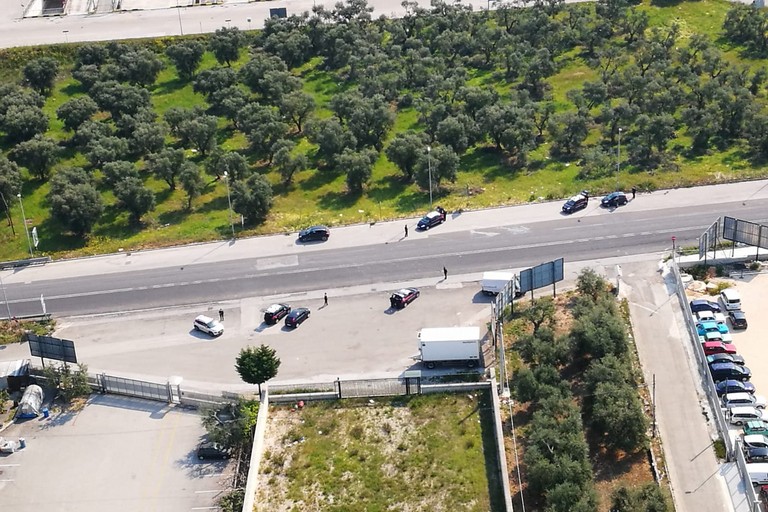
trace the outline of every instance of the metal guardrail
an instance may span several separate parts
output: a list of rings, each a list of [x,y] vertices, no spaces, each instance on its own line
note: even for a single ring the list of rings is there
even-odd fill
[[[51,262],[51,257],[39,257],[37,258],[30,258],[18,260],[0,261],[0,270],[4,270],[14,268],[19,268],[29,266],[42,265]]]

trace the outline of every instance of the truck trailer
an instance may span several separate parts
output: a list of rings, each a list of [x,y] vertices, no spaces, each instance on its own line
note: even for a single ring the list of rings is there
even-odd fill
[[[419,349],[422,361],[430,370],[440,363],[457,363],[464,362],[470,369],[478,365],[480,358],[480,348],[482,337],[480,327],[423,328],[419,334]]]

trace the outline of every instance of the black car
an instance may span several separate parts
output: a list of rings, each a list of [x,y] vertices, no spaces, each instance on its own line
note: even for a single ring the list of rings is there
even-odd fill
[[[264,322],[271,325],[276,323],[284,317],[291,312],[291,306],[284,304],[272,304],[265,310],[264,317]]]
[[[753,463],[758,462],[768,462],[768,448],[762,447],[745,447],[745,455],[747,462]]]
[[[589,193],[585,190],[580,193],[568,199],[562,207],[562,212],[568,214],[578,211],[587,207],[589,198]]]
[[[738,365],[731,363],[716,363],[709,365],[712,377],[715,382],[732,379],[735,380],[746,381],[751,379],[751,370],[747,367]]]
[[[403,288],[392,293],[390,297],[390,303],[392,308],[399,309],[405,308],[408,304],[412,302],[419,297],[420,293],[419,289],[411,288]]]
[[[718,353],[718,354],[707,355],[707,361],[709,365],[720,363],[731,363],[743,366],[745,365],[745,361],[743,357],[737,354]]]
[[[728,380],[724,380],[716,384],[716,391],[719,396],[729,393],[748,392],[746,393],[755,394],[756,389],[753,383],[730,379]]]
[[[313,226],[305,229],[299,232],[298,240],[301,242],[318,241],[327,241],[330,235],[330,231],[328,227],[320,225],[318,226]]]
[[[439,206],[436,209],[426,214],[417,224],[417,229],[423,230],[427,230],[433,227],[443,223],[446,219],[446,210]]]
[[[720,305],[716,302],[711,301],[704,299],[696,299],[689,302],[690,303],[691,312],[695,314],[700,311],[711,311],[712,313],[716,313],[721,311]]]
[[[310,310],[306,308],[298,308],[291,311],[285,318],[285,326],[295,328],[309,318],[310,314]]]
[[[627,196],[623,192],[617,191],[611,193],[604,197],[601,201],[601,205],[604,207],[617,207],[622,205],[626,205],[628,202]]]
[[[197,456],[199,460],[210,459],[228,459],[230,456],[229,450],[217,443],[213,442],[201,442],[197,449]]]
[[[728,314],[732,328],[735,329],[746,329],[748,326],[747,320],[745,314],[740,310],[730,310]]]

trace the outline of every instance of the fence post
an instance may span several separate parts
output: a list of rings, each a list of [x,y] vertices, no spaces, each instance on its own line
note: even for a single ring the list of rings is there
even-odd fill
[[[336,390],[337,398],[340,399],[342,398],[342,394],[341,383],[340,378],[339,380],[338,376],[335,382],[335,386]]]

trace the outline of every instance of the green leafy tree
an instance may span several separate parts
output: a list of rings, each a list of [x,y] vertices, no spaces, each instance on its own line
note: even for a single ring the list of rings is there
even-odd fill
[[[49,365],[42,370],[47,383],[57,391],[58,395],[62,397],[66,402],[71,402],[74,398],[87,397],[92,393],[88,378],[87,364],[78,364],[74,371],[68,363],[58,364],[49,364]]]
[[[407,182],[412,181],[416,166],[420,158],[426,150],[426,142],[424,136],[420,133],[412,131],[397,133],[385,151],[387,158],[399,168]]]
[[[186,41],[171,45],[166,48],[166,54],[176,68],[179,76],[185,80],[190,80],[201,63],[205,48],[200,42],[194,41]]]
[[[648,428],[648,420],[644,413],[642,405],[636,387],[628,385],[618,385],[611,382],[604,382],[597,385],[594,391],[594,404],[591,421],[593,429],[602,436],[602,441],[608,449],[634,452],[648,445],[648,441],[646,433]]]
[[[52,217],[63,225],[77,236],[83,236],[89,233],[103,212],[104,207],[101,196],[92,183],[90,176],[82,168],[65,168],[58,171],[51,180],[51,187],[48,196]]]
[[[26,81],[34,90],[43,95],[48,96],[52,90],[59,71],[59,64],[57,60],[49,57],[40,57],[30,61],[23,67],[23,73]]]
[[[452,148],[454,152],[460,155],[467,151],[469,143],[469,137],[464,123],[457,117],[452,116],[445,119],[438,124],[435,135],[438,142]]]
[[[125,115],[133,115],[144,109],[152,109],[149,92],[144,88],[133,85],[122,84],[114,80],[96,82],[91,88],[89,93],[101,110],[109,112],[113,119],[116,120]]]
[[[576,319],[571,331],[571,335],[575,348],[579,353],[590,355],[594,358],[601,358],[609,354],[621,356],[627,352],[628,348],[626,329],[621,319],[612,311],[598,305],[585,314]]]
[[[57,110],[57,118],[63,122],[65,129],[76,132],[83,123],[91,119],[94,114],[98,111],[98,105],[88,96],[80,96],[71,99],[61,105]]]
[[[255,51],[250,58],[239,71],[240,80],[254,93],[258,94],[264,97],[268,95],[268,86],[267,74],[271,72],[287,72],[288,68],[286,64],[280,57],[261,51]]]
[[[140,176],[136,167],[133,163],[126,161],[115,161],[107,163],[102,166],[102,171],[104,182],[111,187],[113,187],[119,182],[125,179],[134,178],[138,179]]]
[[[185,147],[191,146],[199,151],[204,157],[214,145],[217,128],[217,118],[214,116],[203,115],[196,118],[183,121],[178,128],[179,137]]]
[[[228,67],[216,67],[203,70],[195,77],[193,84],[194,91],[208,97],[217,92],[233,86],[237,83],[237,73],[232,69]]]
[[[611,511],[618,512],[668,512],[674,509],[668,505],[660,486],[654,483],[650,483],[638,488],[630,488],[625,485],[621,485],[612,492],[611,497]]]
[[[0,193],[4,197],[6,202],[11,200],[10,198],[14,197],[21,192],[22,180],[20,169],[17,164],[0,154]],[[6,209],[6,203],[0,203],[0,207],[4,210]]]
[[[611,176],[615,173],[616,167],[615,156],[609,153],[601,147],[595,146],[584,150],[580,168],[576,178],[583,180],[589,180],[603,178]]]
[[[273,156],[272,149],[276,142],[286,137],[289,130],[289,125],[283,121],[283,118],[279,111],[276,107],[268,107],[256,104],[251,104],[246,107],[241,114],[238,123],[242,131],[244,131],[254,152],[260,155],[268,158],[268,162],[271,166]]]
[[[77,68],[72,71],[72,76],[81,83],[82,87],[85,91],[90,91],[97,82],[105,80],[105,77],[101,69],[96,65],[91,64],[87,65],[84,65]]]
[[[139,48],[120,55],[118,60],[119,70],[118,78],[131,84],[147,87],[155,83],[160,72],[165,67],[163,62],[155,53],[148,49],[144,48]]]
[[[185,158],[184,151],[180,149],[165,148],[158,153],[148,155],[146,159],[146,169],[151,173],[168,184],[170,190],[176,190],[176,180],[185,163]]]
[[[346,182],[348,190],[353,193],[360,193],[369,180],[372,174],[373,167],[378,155],[376,151],[371,149],[366,149],[356,152],[346,148],[338,158],[337,166],[345,171],[347,175]]]
[[[522,313],[522,317],[531,323],[533,327],[533,334],[535,335],[544,324],[549,324],[550,328],[554,322],[555,316],[555,307],[553,299],[545,296],[536,300],[529,306],[524,309]]]
[[[50,171],[58,160],[61,152],[58,143],[50,138],[38,135],[31,139],[20,143],[16,145],[10,154],[11,158],[17,163],[25,167],[41,181],[47,180]]]
[[[98,168],[103,167],[105,163],[126,159],[130,153],[130,148],[128,140],[120,137],[112,136],[107,136],[92,140],[87,145],[85,151],[85,155],[91,166]]]
[[[163,115],[164,120],[168,124],[171,134],[178,137],[179,135],[179,128],[184,121],[191,120],[206,114],[203,108],[199,106],[196,106],[190,109],[182,107],[170,107]]]
[[[352,149],[357,148],[357,140],[351,132],[343,127],[340,121],[336,118],[328,118],[309,122],[307,129],[307,133],[309,140],[318,145],[316,155],[329,167],[335,167],[338,156],[347,148]]]
[[[204,190],[206,185],[199,168],[194,162],[187,161],[183,166],[181,171],[179,174],[179,179],[182,188],[188,196],[187,209],[191,209],[193,200],[201,195]]]
[[[109,53],[105,45],[101,43],[85,43],[85,44],[78,46],[75,53],[75,67],[79,68],[85,65],[91,65],[100,66],[106,63],[109,57]]]
[[[254,224],[262,222],[265,220],[273,204],[273,195],[272,188],[267,179],[259,173],[253,174],[244,181],[236,181],[232,183],[231,192],[232,207],[234,211],[242,215],[249,223]]]
[[[589,133],[589,121],[588,116],[581,113],[568,112],[558,115],[550,120],[549,129],[553,142],[552,141],[551,153],[555,156],[573,157],[579,154],[583,143]]]
[[[577,277],[577,289],[579,294],[591,297],[594,301],[603,296],[608,292],[608,284],[606,280],[592,269],[590,268],[584,268]]]
[[[240,180],[244,180],[251,174],[251,170],[245,157],[240,153],[233,151],[224,151],[217,148],[212,154],[207,163],[207,169],[208,173],[221,178],[226,173],[229,179],[235,181]]]
[[[415,171],[415,179],[417,184],[424,190],[430,190],[430,168],[431,170],[432,186],[439,189],[441,182],[446,181],[455,182],[460,157],[448,146],[437,146],[432,148],[427,154],[420,155]]]
[[[294,174],[307,169],[309,164],[307,157],[304,153],[296,154],[292,153],[296,144],[288,140],[283,140],[276,143],[277,148],[273,148],[274,157],[273,158],[273,164],[278,170],[284,184],[288,185],[292,183]]]
[[[155,196],[153,192],[143,184],[140,178],[132,177],[127,177],[114,184],[114,193],[119,202],[119,204],[130,212],[132,221],[139,223],[142,216],[155,208]]]
[[[239,51],[245,43],[245,35],[236,27],[229,28],[223,27],[217,30],[211,37],[209,43],[209,47],[218,62],[230,66],[232,62],[237,61],[239,57]]]
[[[137,124],[133,127],[132,134],[132,138],[131,147],[134,153],[138,155],[145,155],[151,153],[156,153],[162,150],[165,145],[165,138],[167,134],[167,129],[163,124],[152,122],[142,122]]]
[[[316,106],[315,102],[312,96],[302,91],[293,91],[282,97],[280,101],[280,112],[295,125],[298,133],[302,133],[302,127],[304,122],[311,113],[315,110]]]
[[[241,349],[236,361],[235,368],[244,382],[257,385],[261,395],[261,385],[276,376],[281,363],[274,349],[263,344],[258,347],[248,347]]]
[[[2,118],[2,128],[6,133],[6,137],[9,142],[20,142],[28,140],[47,131],[49,123],[48,116],[38,107],[34,105],[20,105],[14,104],[9,107]]]

